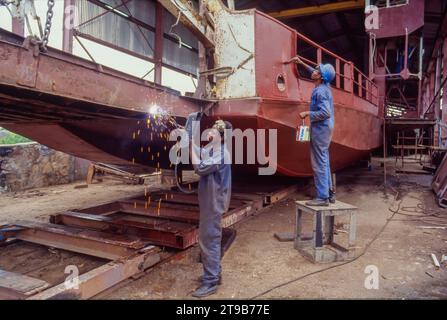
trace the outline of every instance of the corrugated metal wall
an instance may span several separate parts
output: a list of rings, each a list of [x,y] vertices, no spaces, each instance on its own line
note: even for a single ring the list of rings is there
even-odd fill
[[[195,51],[189,49],[183,46],[180,49],[178,41],[175,42],[169,39],[164,38],[163,58],[163,62],[169,65],[172,65],[182,70],[189,72],[196,75],[198,71],[198,55],[197,51],[198,45],[198,40],[191,32],[179,23],[179,24],[172,28],[172,32],[181,38],[181,41],[188,46],[192,47]],[[172,25],[176,24],[177,17],[172,16],[168,11],[164,10],[164,33],[169,34]]]
[[[126,49],[149,58],[154,58],[155,36],[154,32],[145,28],[140,26],[141,32],[135,23],[129,21],[124,17],[116,13],[110,12],[79,27],[80,32],[109,43],[117,47]],[[198,53],[197,55],[198,42],[194,35],[180,24],[172,29],[174,33],[181,37],[182,41],[193,50],[183,46],[179,48],[178,41],[164,38],[164,53],[163,62],[190,73],[197,74],[198,66]],[[122,6],[116,9],[123,13],[130,15],[148,25],[155,28],[155,1],[149,0],[132,0],[125,5],[128,7]],[[80,25],[98,15],[107,11],[107,10],[86,0],[76,0],[76,4],[78,8],[79,20]],[[171,26],[176,22],[177,17],[173,17],[170,13],[164,10],[164,30],[165,34],[169,34]],[[121,0],[101,0],[113,8],[121,4]]]

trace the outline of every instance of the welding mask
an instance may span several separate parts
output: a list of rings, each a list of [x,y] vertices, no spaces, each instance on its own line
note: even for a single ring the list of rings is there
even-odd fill
[[[194,112],[189,115],[186,121],[185,128],[189,136],[189,140],[191,140],[193,136],[193,129],[200,129],[197,127],[193,127],[193,125],[195,121],[199,121],[202,119],[203,115],[203,113],[201,112]]]

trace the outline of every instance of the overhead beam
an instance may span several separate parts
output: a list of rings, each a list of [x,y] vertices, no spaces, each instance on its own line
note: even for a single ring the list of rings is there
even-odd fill
[[[206,48],[210,48],[214,47],[214,44],[212,36],[209,31],[206,20],[193,8],[187,0],[157,0],[161,5],[175,17],[179,20],[179,22],[191,31]]]
[[[290,9],[274,12],[269,12],[268,14],[273,17],[279,19],[288,19],[292,18],[305,16],[322,14],[343,11],[358,9],[363,9],[365,6],[365,0],[350,0],[352,1],[347,1],[318,5],[299,8]]]

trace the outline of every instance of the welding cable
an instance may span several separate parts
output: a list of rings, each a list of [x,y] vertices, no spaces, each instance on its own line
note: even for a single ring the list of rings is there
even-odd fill
[[[184,7],[181,3],[180,5],[177,0],[174,0],[175,4],[179,10],[178,15],[176,21],[173,25],[172,24],[168,33],[177,39],[179,43],[179,48],[183,48],[182,47],[184,43],[181,37],[172,30],[179,24],[182,12],[189,11],[188,8]],[[191,1],[188,1],[188,3],[191,7],[193,6]]]
[[[173,25],[172,24],[168,33],[177,39],[179,43],[179,48],[182,48],[183,43],[181,37],[177,34],[174,31],[173,33],[173,28],[177,26],[179,23],[181,15],[181,11],[179,11],[178,16],[176,21]]]
[[[365,248],[361,254],[352,260],[335,265],[312,272],[293,279],[275,286],[250,298],[251,301],[262,296],[279,288],[286,286],[290,284],[301,280],[310,276],[343,266],[354,262],[363,256],[374,242],[376,241],[386,228],[393,218],[399,211],[403,200],[403,198],[398,201],[397,210],[392,210],[391,206],[387,209],[392,212],[391,217],[387,219],[387,220],[381,229],[365,247]],[[393,205],[397,200],[399,195],[399,191],[396,191],[396,193]]]
[[[184,189],[182,185],[180,183],[178,177],[178,166],[180,163],[180,161],[176,161],[176,163],[174,166],[174,174],[177,186],[180,191],[186,194],[192,194],[197,192],[197,189],[192,189],[191,187],[191,190]],[[177,157],[180,157],[181,150],[180,147],[177,151]]]

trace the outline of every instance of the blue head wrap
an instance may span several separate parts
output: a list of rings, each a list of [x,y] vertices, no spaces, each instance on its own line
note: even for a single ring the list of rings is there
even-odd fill
[[[330,64],[320,64],[319,66],[319,70],[322,77],[323,82],[326,83],[326,84],[331,82],[335,77],[336,72],[335,71],[334,67]]]

